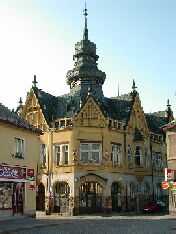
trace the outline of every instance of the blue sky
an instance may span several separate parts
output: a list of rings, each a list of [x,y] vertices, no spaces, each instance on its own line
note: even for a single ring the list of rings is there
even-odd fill
[[[174,83],[176,75],[176,49],[175,45],[176,39],[176,29],[175,25],[176,19],[176,1],[172,0],[115,0],[87,0],[88,14],[89,39],[97,44],[97,52],[99,56],[99,68],[106,72],[107,77],[103,89],[106,96],[116,96],[118,92],[118,82],[120,86],[120,93],[126,93],[131,91],[132,80],[135,79],[145,112],[151,112],[165,109],[166,105],[166,101],[169,97],[173,108],[175,111],[176,93],[176,87]],[[65,78],[67,70],[73,68],[73,62],[74,44],[81,39],[84,24],[82,12],[84,7],[84,0],[0,0],[0,78],[1,82],[0,91],[0,102],[11,108],[15,107],[20,96],[25,99],[27,91],[29,91],[34,74],[37,74],[38,86],[42,89],[55,95],[61,95],[68,92],[70,88],[66,85]]]

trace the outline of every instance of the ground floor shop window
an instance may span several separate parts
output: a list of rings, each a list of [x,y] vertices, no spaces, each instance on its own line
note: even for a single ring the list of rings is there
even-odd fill
[[[12,201],[13,187],[13,183],[4,182],[0,182],[0,209],[12,209]]]
[[[8,182],[0,182],[0,209],[11,209],[13,213],[14,214],[18,213],[22,213],[23,214],[24,195],[24,183]]]

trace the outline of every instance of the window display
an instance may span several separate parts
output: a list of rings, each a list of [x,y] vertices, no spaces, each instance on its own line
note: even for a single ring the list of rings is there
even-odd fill
[[[13,187],[13,183],[0,182],[0,209],[12,209],[12,199]]]

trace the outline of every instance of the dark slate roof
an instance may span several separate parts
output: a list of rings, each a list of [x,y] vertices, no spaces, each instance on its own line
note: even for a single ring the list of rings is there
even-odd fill
[[[115,119],[121,121],[127,122],[129,118],[130,114],[133,104],[133,102],[132,97],[128,96],[128,100],[126,99],[122,99],[121,97],[111,98],[104,98],[103,103],[102,101],[102,106],[105,111],[105,112],[109,118]]]
[[[165,126],[163,125],[167,124],[167,119],[166,117],[162,117],[158,116],[154,113],[155,114],[149,113],[151,114],[145,114],[145,115],[147,122],[149,128],[151,132],[153,132],[157,134],[161,134],[163,133],[162,126]]]
[[[19,116],[15,112],[11,111],[6,107],[0,103],[0,121],[3,122],[11,124],[17,127],[26,129],[36,133],[41,134],[42,132],[41,130],[36,128],[28,123],[28,122]]]
[[[57,108],[58,102],[57,97],[54,96],[50,94],[45,92],[42,90],[35,87],[32,88],[38,100],[43,112],[45,118],[48,123],[52,121],[56,115],[57,111],[57,110],[56,106]]]
[[[38,99],[43,111],[43,113],[48,124],[50,125],[52,121],[56,120],[58,118],[72,117],[76,113],[80,112],[80,95],[77,93],[71,94],[67,94],[57,97],[45,92],[42,90],[35,87],[33,89]],[[122,96],[114,97],[110,98],[104,97],[98,100],[93,96],[94,99],[100,107],[105,116],[113,119],[125,122],[127,124],[129,119],[133,104],[133,97],[130,92],[129,94],[121,95]],[[145,114],[146,120],[150,131],[158,134],[162,134],[162,126],[167,124],[167,120],[164,116],[164,112],[160,110],[160,112]]]

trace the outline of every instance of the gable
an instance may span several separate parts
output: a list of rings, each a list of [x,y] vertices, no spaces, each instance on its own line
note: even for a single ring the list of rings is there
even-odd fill
[[[136,96],[134,100],[133,106],[132,109],[129,120],[128,125],[127,127],[129,131],[136,133],[134,134],[138,133],[139,136],[139,132],[143,135],[145,136],[149,134],[149,131],[147,123],[143,109],[140,101],[139,96]]]
[[[89,97],[86,102],[82,107],[80,111],[77,116],[76,116],[74,120],[75,122],[75,126],[80,126],[97,127],[105,127],[106,123],[106,120],[102,111],[99,106],[92,97]]]
[[[25,118],[30,124],[39,128],[43,130],[46,130],[48,126],[42,110],[40,106],[39,102],[33,90],[31,89],[32,90],[28,93],[25,104],[23,108],[22,113],[23,118]]]

